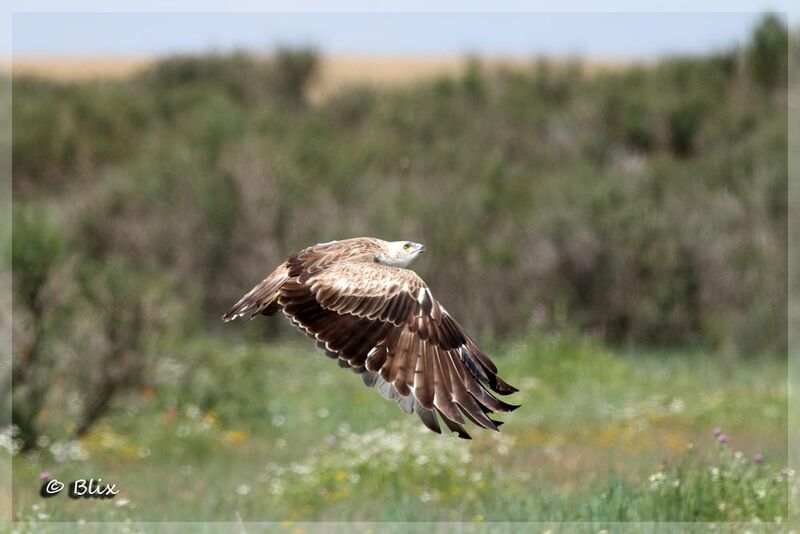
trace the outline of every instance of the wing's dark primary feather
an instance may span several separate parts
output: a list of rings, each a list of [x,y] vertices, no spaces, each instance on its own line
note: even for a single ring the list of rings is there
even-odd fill
[[[272,313],[279,308],[299,328],[317,341],[319,347],[342,366],[361,374],[365,384],[374,387],[385,397],[396,402],[405,413],[415,412],[430,430],[441,433],[437,413],[447,428],[464,438],[470,437],[465,428],[465,417],[480,427],[496,430],[501,423],[488,417],[494,412],[509,412],[518,407],[501,401],[491,393],[505,395],[518,391],[498,377],[496,366],[465,331],[433,297],[426,285],[413,271],[377,264],[374,260],[377,242],[368,238],[360,240],[339,241],[310,247],[291,257],[229,310],[223,317],[227,321],[240,316]]]

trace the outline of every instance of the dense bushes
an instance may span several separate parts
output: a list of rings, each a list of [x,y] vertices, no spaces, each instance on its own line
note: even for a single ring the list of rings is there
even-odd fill
[[[312,51],[283,51],[269,62],[243,54],[168,58],[140,77],[122,82],[65,86],[39,80],[14,80],[14,188],[18,205],[39,204],[62,215],[72,254],[99,264],[122,258],[129,269],[172,279],[176,302],[200,302],[200,323],[214,324],[223,310],[290,252],[314,242],[357,235],[423,241],[432,252],[416,266],[448,308],[479,336],[514,336],[538,327],[570,327],[603,334],[611,341],[668,344],[700,343],[750,354],[781,350],[785,346],[786,230],[786,118],[785,61],[779,58],[786,29],[771,16],[758,28],[745,54],[728,53],[702,58],[676,58],[651,66],[588,75],[579,62],[564,67],[540,62],[526,69],[494,70],[475,60],[459,78],[443,78],[396,91],[354,87],[318,105],[302,105],[318,64]]]
[[[69,241],[60,225],[60,220],[42,209],[17,206],[13,211],[13,235],[12,264],[14,275],[13,390],[13,420],[24,449],[36,448],[42,428],[81,436],[110,408],[112,401],[117,394],[144,387],[154,379],[147,344],[174,331],[181,319],[181,305],[175,302],[172,284],[159,273],[133,266],[129,260],[120,255],[108,256],[97,262],[82,254],[79,247]]]
[[[773,89],[778,87],[785,86],[788,76],[788,35],[783,21],[776,15],[766,16],[756,29],[753,36],[753,41],[748,51],[748,67],[755,82],[768,89]]]

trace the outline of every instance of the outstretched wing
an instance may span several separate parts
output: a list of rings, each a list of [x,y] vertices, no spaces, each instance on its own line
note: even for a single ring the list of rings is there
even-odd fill
[[[424,282],[412,271],[364,261],[335,263],[318,270],[303,272],[281,285],[278,301],[284,312],[297,326],[315,338],[328,355],[339,359],[341,364],[364,374],[365,384],[376,386],[384,396],[396,400],[404,411],[416,411],[426,425],[437,433],[441,430],[433,413],[439,413],[446,425],[462,437],[469,437],[464,428],[465,416],[479,426],[496,430],[500,423],[488,417],[495,411],[507,412],[517,408],[496,398],[491,392],[505,395],[517,391],[497,377],[497,368],[464,330],[434,298]]]

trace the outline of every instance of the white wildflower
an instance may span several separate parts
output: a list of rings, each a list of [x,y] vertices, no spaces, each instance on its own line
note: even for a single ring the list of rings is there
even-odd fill
[[[536,389],[539,385],[539,380],[533,377],[527,377],[522,380],[520,389],[523,390],[528,390],[528,391]]]
[[[669,409],[672,413],[679,414],[683,412],[685,408],[685,403],[681,398],[676,398],[670,403]]]
[[[292,463],[291,468],[292,472],[299,475],[305,475],[310,474],[313,470],[311,466],[296,463]]]
[[[60,463],[68,461],[82,461],[88,459],[88,453],[78,441],[74,440],[63,442],[54,442],[49,449],[56,461]]]
[[[185,414],[190,418],[194,420],[198,420],[201,416],[201,410],[197,406],[193,404],[189,404],[185,409]]]
[[[437,495],[436,492],[423,491],[420,495],[419,498],[421,502],[425,503],[430,502],[437,499]]]
[[[660,487],[667,479],[667,475],[660,471],[653,474],[649,476],[650,488],[652,491]]]
[[[240,484],[236,489],[236,493],[241,496],[245,496],[247,495],[251,492],[251,488],[249,485],[245,484]]]
[[[0,447],[9,453],[13,455],[17,454],[20,448],[19,440],[15,439],[17,428],[15,425],[10,425],[3,428],[0,432]]]
[[[269,489],[270,493],[277,496],[284,494],[284,483],[279,480],[273,480],[270,484]]]

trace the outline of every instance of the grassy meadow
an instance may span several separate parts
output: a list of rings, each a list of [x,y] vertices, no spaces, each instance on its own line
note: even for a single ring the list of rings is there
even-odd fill
[[[0,493],[0,504],[22,532],[60,521],[273,521],[290,531],[313,521],[609,522],[785,522],[794,472],[787,468],[787,92],[788,31],[780,17],[766,15],[741,47],[601,70],[576,60],[464,58],[401,83],[369,83],[345,73],[333,84],[326,60],[314,49],[282,49],[267,57],[244,52],[173,56],[144,63],[124,77],[60,79],[21,70],[13,76],[13,225],[0,244],[12,259],[13,308],[13,359],[3,401],[11,406],[11,424],[0,430],[0,454],[9,455],[14,468],[12,495]],[[472,442],[433,434],[325,357],[279,318],[221,325],[220,314],[290,254],[313,243],[356,236],[423,242],[429,252],[412,265],[437,297],[495,360],[504,379],[521,389],[500,433],[474,431]],[[92,477],[115,483],[121,493],[111,501],[39,497],[43,473],[62,481]],[[349,70],[371,70],[356,61]]]
[[[786,366],[776,360],[738,365],[702,353],[610,352],[592,341],[572,342],[552,337],[494,348],[501,371],[521,390],[514,398],[524,406],[507,416],[501,433],[475,431],[472,442],[436,435],[361,384],[359,377],[339,368],[303,343],[257,344],[209,338],[164,349],[157,390],[141,391],[137,398],[75,443],[52,443],[35,454],[14,457],[14,516],[17,521],[253,521],[297,522],[308,521],[678,521],[739,522],[787,520],[787,486],[794,474],[786,471]],[[39,476],[43,470],[62,481],[95,474],[118,484],[121,492],[116,501],[73,501],[62,495],[46,500],[38,498]],[[225,375],[228,388],[217,410],[205,412],[194,403],[203,401],[205,376],[186,381],[184,371],[192,366],[209,364],[209,353],[226,352],[208,373]],[[731,441],[720,444],[712,431],[720,426]]]

